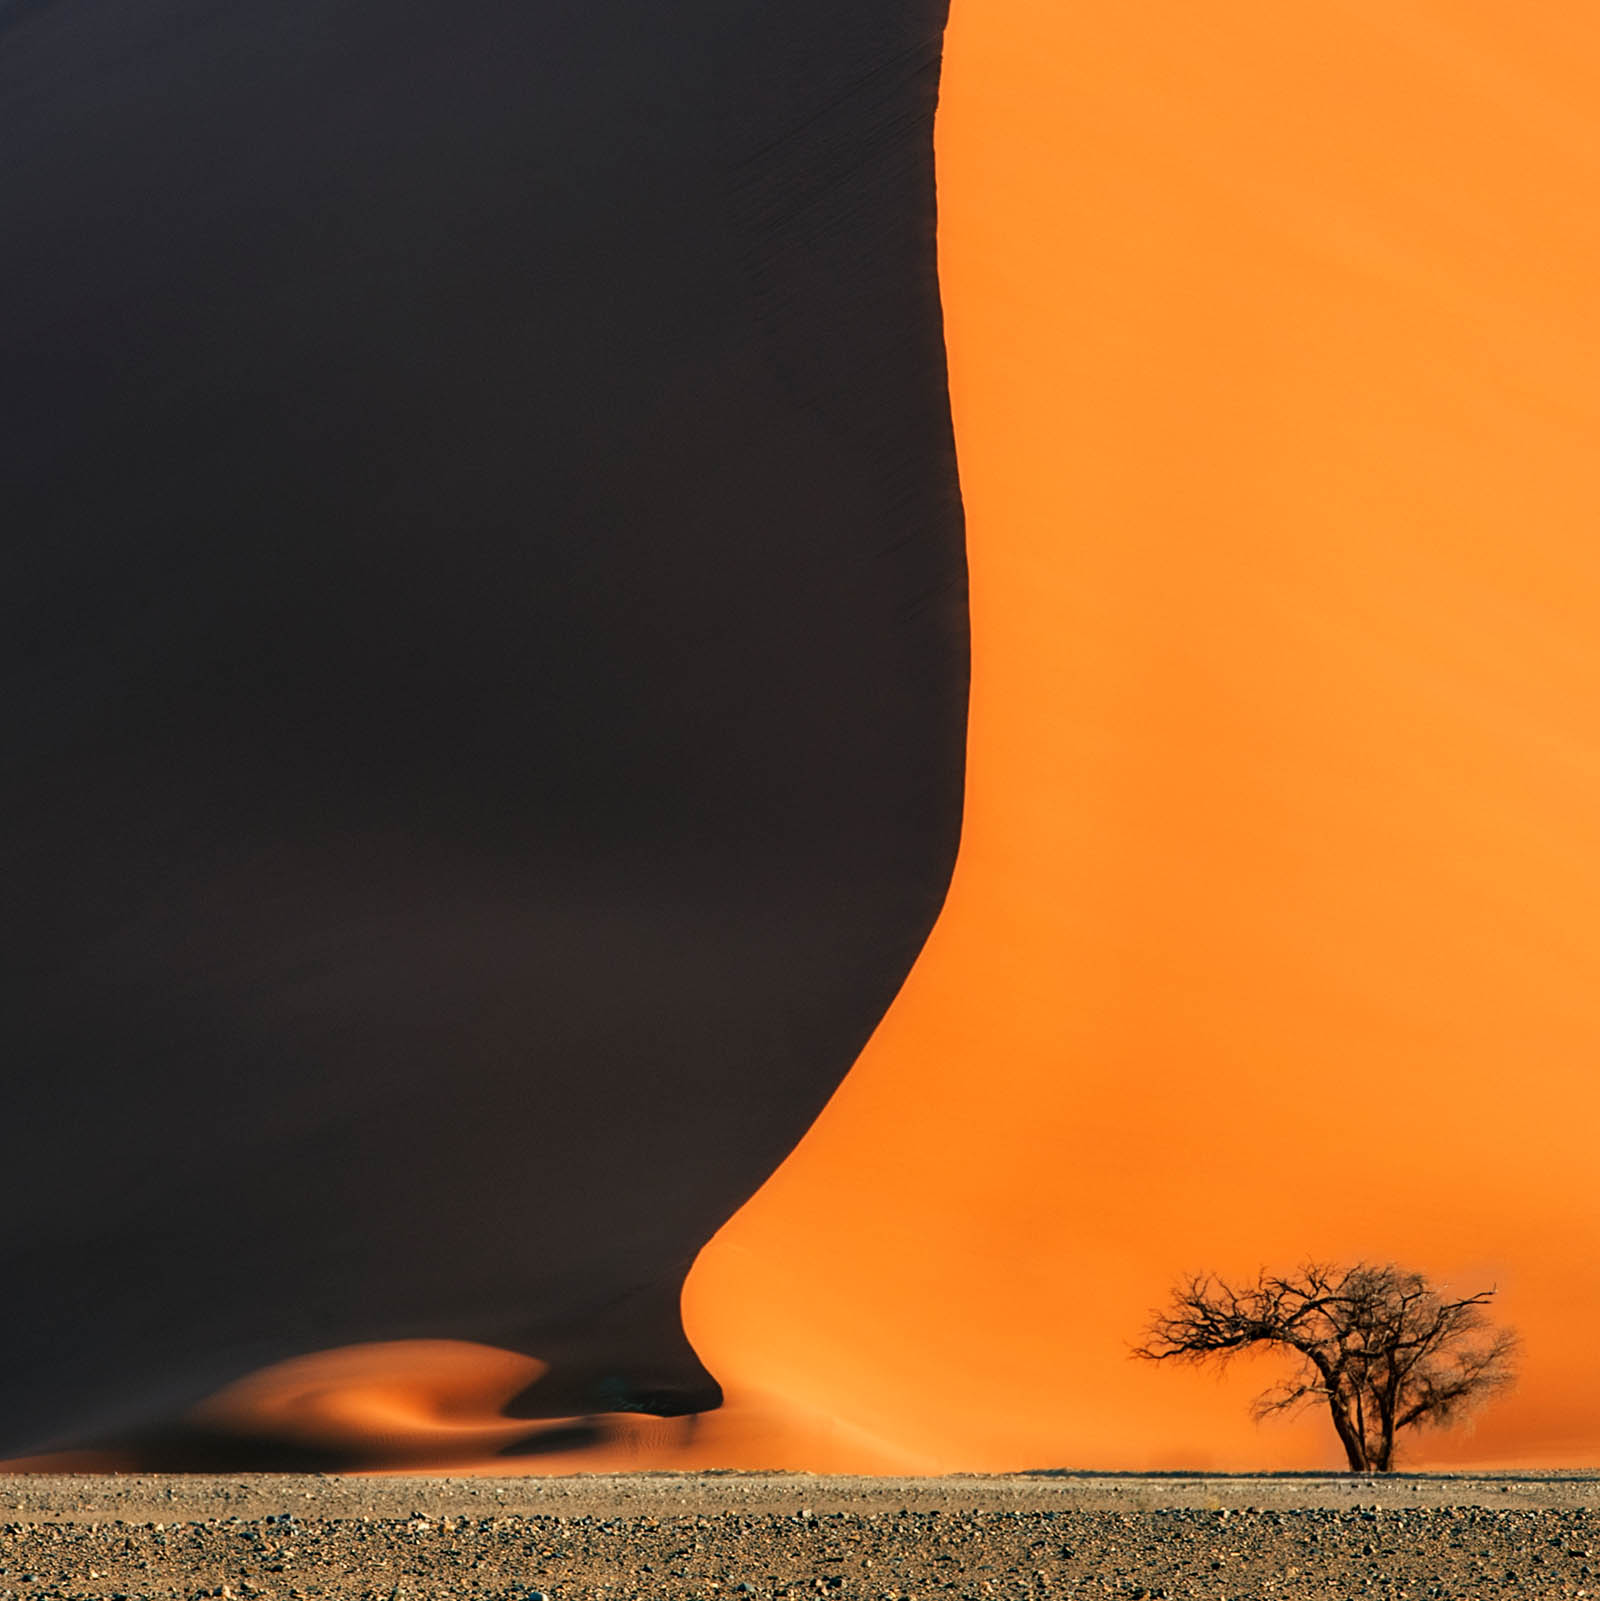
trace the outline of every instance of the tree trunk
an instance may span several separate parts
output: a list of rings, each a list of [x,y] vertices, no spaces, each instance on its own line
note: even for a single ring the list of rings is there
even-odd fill
[[[1388,1472],[1392,1470],[1395,1438],[1397,1427],[1397,1413],[1402,1377],[1391,1357],[1388,1379],[1379,1397],[1381,1421],[1381,1437],[1378,1460],[1375,1465],[1379,1471]]]
[[[1347,1456],[1349,1470],[1354,1473],[1366,1473],[1371,1471],[1371,1465],[1368,1460],[1364,1441],[1357,1430],[1341,1397],[1336,1393],[1329,1393],[1329,1405],[1334,1427]]]

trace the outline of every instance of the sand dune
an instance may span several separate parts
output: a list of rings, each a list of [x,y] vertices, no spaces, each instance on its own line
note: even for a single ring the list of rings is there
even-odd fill
[[[1332,1463],[1321,1422],[1256,1430],[1245,1405],[1272,1372],[1184,1376],[1130,1364],[1125,1348],[1174,1273],[1325,1255],[1393,1257],[1465,1286],[1494,1283],[1527,1348],[1523,1383],[1467,1432],[1417,1441],[1417,1460],[1582,1464],[1600,1452],[1589,1337],[1600,1311],[1600,1188],[1595,1185],[1600,776],[1596,426],[1600,37],[1580,9],[1361,0],[1303,13],[1253,0],[1115,8],[988,0],[954,8],[937,133],[940,272],[972,567],[975,653],[966,833],[947,911],[898,1002],[800,1150],[714,1240],[686,1285],[687,1332],[731,1403],[697,1438],[612,1436],[632,1463],[995,1469],[1062,1460],[1122,1467]],[[566,1134],[545,1101],[484,1100],[482,1190],[420,1159],[443,1130],[431,1035],[407,1012],[393,1029],[408,1110],[326,1109],[326,1150],[344,1152],[370,1114],[354,1185],[241,1217],[233,1187],[274,1189],[270,1139],[256,1167],[197,1158],[191,1189],[240,1264],[225,1284],[183,1226],[125,1282],[129,1303],[276,1306],[299,1295],[294,1246],[338,1219],[414,1252],[439,1217],[404,1204],[409,1189],[458,1198],[490,1266],[569,1205],[574,1175],[543,1179]],[[621,363],[655,351],[661,377],[648,406],[595,400],[582,425],[628,443],[632,490],[607,503],[608,527],[735,455],[760,519],[787,505],[796,537],[825,524],[840,465],[813,431],[779,494],[746,391],[719,391],[660,329],[715,324],[682,255],[671,314],[598,283],[587,333],[540,367],[548,408],[506,409],[523,343],[496,367],[494,449],[437,450],[436,370],[392,373],[411,474],[382,495],[408,528],[437,521],[419,475],[506,493],[530,436],[569,445],[591,335]],[[93,1116],[65,1154],[83,1205],[56,1206],[62,1151],[10,1118],[12,1216],[42,1248],[17,1297],[69,1325],[52,1264],[137,1204],[138,1097],[88,1098]],[[342,877],[356,898],[381,881],[406,901],[455,896],[449,949],[507,949],[500,863],[462,888],[455,856],[398,863],[385,832]],[[511,254],[493,284],[411,262],[410,291],[446,284],[486,350],[506,345],[501,307],[533,281],[540,339],[551,339],[585,257]],[[930,917],[954,808],[946,796],[919,827],[918,903],[863,931],[851,1025],[864,1035]],[[695,950],[656,999],[752,984],[771,930],[755,913],[712,949],[693,918],[666,936]],[[492,194],[493,167],[441,193],[411,184],[372,201],[406,239],[467,237]],[[262,940],[285,919],[284,879],[326,886],[326,862],[293,845],[266,873],[226,861],[195,892],[263,907]],[[815,1111],[856,1048],[845,1028],[749,1165],[698,1212],[706,1234]],[[407,303],[364,266],[332,180],[318,249],[350,264],[349,293],[320,314],[404,324]],[[29,427],[8,437],[46,471],[83,369],[57,361],[20,390]],[[105,274],[77,205],[55,202],[51,290],[92,331],[83,284]],[[685,80],[656,33],[631,58],[623,123],[654,138]],[[911,10],[810,6],[823,52],[847,76]],[[162,260],[185,216],[131,158],[105,190],[148,217],[149,261]],[[834,323],[783,361],[786,416],[808,416],[824,365],[861,333]],[[52,780],[35,799],[74,838],[116,839],[117,808]],[[151,429],[149,352],[100,337],[97,371]],[[166,554],[113,572],[93,594],[137,595],[137,619],[171,607]],[[806,1023],[765,998],[740,1019],[739,1074]],[[795,195],[839,150],[827,122],[769,193],[745,186],[744,216]],[[263,535],[249,579],[292,635],[300,580]],[[541,172],[566,203],[616,176],[607,138]],[[228,464],[229,488],[255,531],[304,488]],[[84,476],[77,517],[99,528],[108,505],[158,504],[143,477]],[[640,881],[620,874],[584,948],[640,952],[624,916]],[[87,705],[70,662],[47,657],[15,703]],[[305,1118],[310,1070],[250,1104],[263,1130]],[[261,771],[213,718],[231,806],[247,810]],[[77,1116],[86,1098],[47,1053],[17,1083]],[[197,457],[250,399],[223,387],[195,400]],[[648,162],[644,213],[676,240],[682,184]],[[171,289],[190,352],[209,339],[209,279]],[[750,97],[798,92],[788,47],[764,52]],[[216,952],[223,978],[278,971],[256,942]],[[181,146],[197,183],[245,148],[197,139]],[[320,932],[281,981],[319,1004]],[[875,724],[848,747],[905,762],[913,745]],[[261,1049],[301,1041],[299,1011],[262,1020]],[[795,983],[834,982],[838,949],[819,941]],[[410,545],[383,605],[436,570]],[[822,800],[842,815],[865,770],[847,761]],[[616,813],[650,753],[601,776]],[[301,1337],[388,1338],[337,1313]],[[126,1043],[90,1014],[73,1027],[121,1063]],[[438,942],[403,936],[406,972],[439,967]],[[490,719],[462,752],[504,751],[509,724]],[[828,705],[860,714],[846,651]],[[144,627],[92,596],[94,629]],[[725,816],[749,817],[771,798],[734,787]],[[79,1253],[80,1282],[117,1283],[112,1264]],[[584,1246],[633,1215],[584,1213]],[[581,1192],[609,1196],[631,1147]],[[261,303],[291,302],[261,256]],[[172,795],[149,784],[147,818],[170,817]],[[425,1425],[454,1392],[441,1383],[419,1403]],[[510,1215],[496,1203],[507,1171],[524,1197]],[[665,1254],[681,1269],[697,1235],[687,1227]],[[160,1127],[198,1091],[160,1097]],[[495,1013],[485,1045],[527,1021]],[[498,1393],[467,1424],[497,1428]],[[404,1329],[483,1341],[491,1329]],[[3,104],[19,105],[13,42]],[[867,429],[898,415],[875,396]],[[947,733],[950,692],[927,703]],[[183,936],[211,952],[212,922]]]

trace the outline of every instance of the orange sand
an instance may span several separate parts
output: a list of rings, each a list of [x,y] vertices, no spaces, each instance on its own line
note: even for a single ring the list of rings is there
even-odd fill
[[[1317,1465],[1337,1461],[1324,1423],[1254,1427],[1244,1410],[1266,1367],[1225,1380],[1133,1364],[1124,1349],[1173,1274],[1193,1264],[1242,1272],[1309,1253],[1396,1258],[1470,1287],[1493,1282],[1526,1341],[1525,1379],[1469,1433],[1423,1443],[1426,1461],[1600,1462],[1600,1392],[1590,1331],[1600,1325],[1600,75],[1600,14],[1585,6],[1430,0],[1064,6],[1057,0],[955,0],[939,134],[943,277],[973,576],[975,668],[967,838],[945,921],[874,1043],[802,1149],[705,1254],[689,1286],[690,1333],[723,1381],[784,1396],[807,1416],[771,1459],[817,1451],[819,1416],[938,1467]]]

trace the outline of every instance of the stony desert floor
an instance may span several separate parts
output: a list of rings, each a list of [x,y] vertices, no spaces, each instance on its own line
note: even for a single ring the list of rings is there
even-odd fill
[[[1058,1474],[900,1480],[739,1474],[547,1478],[319,1476],[25,1476],[0,1479],[0,1598],[320,1597],[401,1601],[464,1597],[562,1601],[765,1601],[769,1598],[904,1601],[949,1596],[969,1601],[1048,1601],[1069,1596],[1254,1598],[1600,1596],[1600,1475],[1399,1476],[1379,1482],[1329,1478]]]

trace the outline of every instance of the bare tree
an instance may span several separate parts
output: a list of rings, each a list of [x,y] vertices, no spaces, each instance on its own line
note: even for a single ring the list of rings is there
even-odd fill
[[[1514,1382],[1516,1334],[1492,1325],[1483,1310],[1496,1292],[1492,1289],[1450,1300],[1421,1274],[1389,1264],[1344,1268],[1309,1261],[1291,1276],[1260,1274],[1254,1284],[1236,1287],[1211,1274],[1193,1276],[1175,1288],[1168,1308],[1155,1314],[1135,1355],[1153,1361],[1224,1362],[1244,1349],[1279,1346],[1299,1358],[1295,1377],[1257,1398],[1257,1418],[1325,1403],[1352,1472],[1388,1472],[1393,1466],[1396,1436],[1405,1428],[1453,1423],[1476,1403]]]

